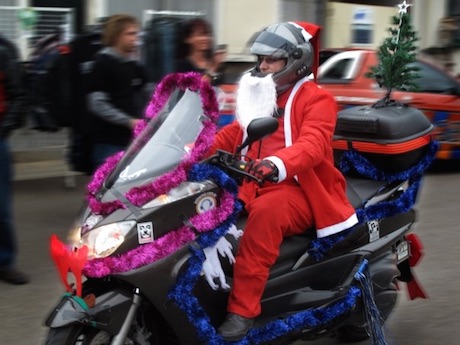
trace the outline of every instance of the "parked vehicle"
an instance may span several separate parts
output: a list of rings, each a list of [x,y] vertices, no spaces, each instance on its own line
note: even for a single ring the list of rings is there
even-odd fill
[[[246,219],[240,215],[236,200],[236,181],[246,178],[256,178],[243,171],[246,164],[238,152],[220,152],[195,164],[193,160],[202,156],[214,118],[203,109],[198,92],[187,89],[178,94],[174,92],[157,116],[150,120],[125,153],[109,160],[96,174],[88,189],[93,192],[65,246],[53,236],[52,254],[68,291],[53,309],[46,321],[49,328],[46,345],[107,344],[118,345],[225,344],[215,330],[225,318],[229,286],[232,280],[232,262]],[[415,210],[411,207],[393,214],[380,213],[381,217],[362,222],[351,235],[325,251],[322,258],[312,256],[308,249],[315,239],[307,232],[303,235],[287,238],[282,245],[279,258],[273,267],[262,300],[262,313],[247,336],[245,344],[287,344],[297,339],[309,340],[334,335],[343,340],[356,341],[368,338],[368,303],[374,303],[384,321],[395,307],[398,294],[397,281],[412,282],[411,266],[415,265],[421,250],[416,234],[409,234],[415,221]],[[411,187],[411,181],[406,179],[390,182],[348,176],[347,181],[351,201],[360,213],[374,208],[382,201],[387,205],[398,202]],[[275,118],[252,121],[244,147],[270,134],[278,127]],[[76,276],[76,285],[67,282],[68,269]],[[377,317],[371,325],[379,326]],[[182,169],[188,173],[186,181]]]
[[[422,111],[435,126],[434,133],[435,139],[439,141],[441,145],[436,157],[440,159],[460,159],[460,81],[432,64],[418,59],[414,64],[418,69],[419,78],[414,81],[418,86],[416,93],[403,90],[393,90],[392,99],[416,108]],[[372,105],[385,96],[386,90],[382,89],[376,81],[365,76],[371,66],[378,63],[376,52],[372,50],[351,50],[337,53],[329,58],[320,66],[318,82],[322,87],[332,93],[339,105],[339,110],[353,106],[362,105]]]

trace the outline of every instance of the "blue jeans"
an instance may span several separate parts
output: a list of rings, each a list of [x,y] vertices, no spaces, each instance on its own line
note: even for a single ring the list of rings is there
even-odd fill
[[[107,158],[125,149],[125,147],[123,146],[110,144],[106,144],[96,143],[97,144],[93,144],[92,159],[92,161],[94,169],[96,169],[104,163]]]
[[[9,267],[13,266],[17,250],[17,246],[13,223],[12,204],[12,170],[11,157],[8,143],[6,139],[0,137],[0,267]]]

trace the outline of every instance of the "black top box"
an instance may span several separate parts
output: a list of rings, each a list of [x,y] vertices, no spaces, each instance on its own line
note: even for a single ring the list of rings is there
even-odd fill
[[[349,108],[339,111],[333,143],[335,162],[339,164],[342,154],[347,150],[353,149],[361,153],[372,163],[381,170],[388,173],[394,173],[406,170],[415,165],[426,153],[432,138],[431,133],[433,129],[433,125],[423,113],[417,109],[400,104],[393,104],[382,107],[360,106]]]

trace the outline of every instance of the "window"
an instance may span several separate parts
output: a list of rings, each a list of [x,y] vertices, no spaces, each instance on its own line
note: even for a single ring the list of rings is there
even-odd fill
[[[373,26],[368,24],[353,24],[352,27],[352,44],[359,45],[363,44],[367,45],[368,44],[372,44],[373,37]]]
[[[449,0],[448,3],[448,9],[447,16],[453,18],[456,22],[457,26],[457,30],[455,31],[453,39],[454,43],[455,46],[460,47],[460,2],[457,0]]]
[[[354,61],[351,59],[344,59],[339,61],[329,69],[324,72],[325,73],[321,75],[321,79],[347,79],[347,75],[351,64]]]
[[[369,45],[373,43],[373,33],[374,29],[373,24],[373,12],[371,8],[365,7],[357,7],[354,9],[351,27],[351,45]]]
[[[449,76],[430,66],[422,62],[418,61],[411,64],[419,69],[416,73],[419,75],[419,78],[415,79],[414,82],[419,88],[416,92],[434,93],[441,94],[454,94],[457,88],[457,84],[454,79]]]

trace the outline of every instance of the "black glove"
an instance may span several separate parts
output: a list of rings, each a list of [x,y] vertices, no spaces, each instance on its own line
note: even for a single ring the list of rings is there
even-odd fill
[[[245,169],[246,172],[254,176],[259,179],[261,183],[265,181],[278,182],[278,170],[274,163],[268,160],[263,160],[257,159],[248,163]]]

